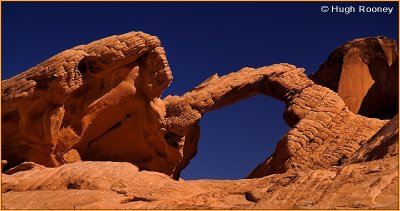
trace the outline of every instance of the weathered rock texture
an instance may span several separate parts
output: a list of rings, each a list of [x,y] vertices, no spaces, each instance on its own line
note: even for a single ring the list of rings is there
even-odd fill
[[[160,99],[161,92],[170,84],[172,77],[164,52],[157,38],[140,32],[132,32],[127,34],[110,37],[65,51],[21,74],[2,82],[2,158],[9,162],[3,167],[7,174],[2,176],[3,208],[133,208],[342,208],[397,208],[398,199],[396,150],[398,139],[392,139],[398,131],[392,131],[398,120],[381,120],[354,114],[333,90],[316,84],[305,75],[303,69],[287,64],[277,64],[256,69],[246,68],[221,77],[214,75],[182,96],[168,96],[164,99]],[[196,154],[199,137],[199,121],[204,113],[229,105],[257,94],[264,94],[285,102],[284,119],[291,128],[278,143],[274,153],[249,174],[249,178],[264,177],[259,179],[232,181],[178,181],[180,172]],[[356,194],[349,193],[349,186],[360,188]],[[367,173],[371,165],[380,170]],[[118,163],[89,161],[113,161]]]
[[[383,127],[368,141],[361,146],[347,162],[350,163],[358,163],[375,160],[398,155],[399,149],[399,143],[398,145],[399,137],[399,131],[398,114],[394,117]]]
[[[164,139],[166,131],[162,130],[161,121],[165,113],[163,104],[159,98],[162,90],[166,88],[172,80],[172,76],[162,48],[157,38],[143,33],[132,32],[124,35],[114,36],[66,50],[42,63],[17,76],[2,82],[2,155],[9,163],[5,166],[10,168],[24,161],[32,161],[45,166],[56,166],[81,160],[101,160],[124,161],[133,163],[142,169],[149,169],[171,175],[181,158],[180,152],[166,143]]]
[[[12,175],[3,175],[2,186],[2,209],[153,209],[311,209],[398,209],[398,156],[383,159],[321,170],[308,170],[301,172],[278,174],[256,179],[240,180],[214,180],[176,181],[161,173],[145,171],[138,172],[137,168],[129,163],[103,162],[91,162],[87,161],[64,165],[60,167],[19,172]]]
[[[352,112],[365,116],[383,119],[389,119],[398,113],[398,92],[399,88],[398,83],[398,55],[396,47],[396,41],[385,37],[356,39],[347,43],[333,51],[327,60],[322,64],[317,72],[309,77],[316,83],[322,85],[331,89],[338,93]]]

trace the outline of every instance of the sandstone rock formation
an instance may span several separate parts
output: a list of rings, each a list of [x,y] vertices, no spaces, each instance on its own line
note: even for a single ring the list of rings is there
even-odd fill
[[[243,180],[210,180],[176,181],[161,173],[145,171],[138,172],[137,168],[129,163],[117,162],[93,162],[87,161],[64,165],[60,167],[20,172],[11,175],[3,175],[2,186],[2,209],[153,209],[358,209],[398,209],[398,156],[383,159],[321,170],[311,170],[273,175],[257,179]]]
[[[322,64],[317,72],[310,76],[315,83],[329,88],[338,93],[352,112],[360,114],[364,116],[385,119],[389,119],[398,113],[398,89],[399,91],[398,78],[399,74],[398,67],[398,55],[396,47],[396,41],[385,37],[375,37],[373,38],[367,38],[357,39],[346,43],[332,52],[328,59]]]
[[[275,173],[282,173],[290,169],[308,169],[325,168],[336,164],[344,157],[350,157],[361,143],[369,139],[386,122],[355,115],[349,111],[339,96],[331,90],[315,84],[304,75],[303,70],[287,64],[274,65],[257,69],[247,68],[223,77],[213,76],[183,96],[168,96],[163,101],[159,99],[161,92],[171,83],[172,76],[162,48],[158,39],[149,35],[134,32],[123,35],[110,37],[65,51],[21,74],[3,82],[2,91],[2,125],[3,155],[11,167],[25,161],[32,161],[45,166],[56,166],[81,160],[105,160],[130,162],[143,169],[161,172],[178,179],[179,173],[196,153],[199,136],[199,120],[205,112],[223,107],[259,93],[274,97],[286,102],[285,120],[292,128],[277,146],[277,152],[256,170],[250,177],[263,176]]]
[[[142,169],[149,169],[162,172],[170,175],[181,159],[179,151],[167,144],[164,140],[165,131],[160,130],[164,106],[159,98],[161,93],[169,84],[172,79],[171,73],[163,51],[157,38],[143,33],[132,32],[124,35],[114,36],[66,50],[42,63],[17,76],[2,82],[2,157],[8,161],[6,168],[13,167],[24,161],[30,161],[47,166],[56,166],[81,160],[102,160],[125,161],[133,163]]]
[[[297,208],[396,208],[398,200],[397,178],[398,158],[398,123],[397,116],[390,121],[366,117],[353,113],[339,95],[329,88],[316,84],[305,75],[303,69],[287,64],[279,64],[258,68],[244,68],[238,71],[221,77],[214,75],[182,96],[169,96],[160,100],[161,92],[171,83],[172,77],[164,51],[156,37],[139,32],[131,32],[126,34],[103,39],[62,52],[21,74],[2,82],[2,156],[5,173],[2,178],[3,208],[56,208],[60,209],[125,208],[133,209],[156,208],[171,209],[204,208],[282,208],[286,209]],[[204,113],[227,106],[257,94],[264,94],[285,102],[284,119],[291,128],[278,143],[275,152],[247,176],[256,179],[231,181],[178,181],[180,172],[196,154],[200,131],[199,122]],[[354,195],[350,194],[348,181],[360,190]],[[314,81],[323,79],[322,70],[313,76]],[[373,68],[381,63],[374,60],[368,60]],[[343,93],[353,93],[351,87]],[[298,196],[298,190],[308,190]],[[348,46],[346,52],[353,52],[352,48]]]

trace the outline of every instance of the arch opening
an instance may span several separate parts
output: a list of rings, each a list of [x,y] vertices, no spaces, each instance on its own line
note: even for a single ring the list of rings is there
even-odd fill
[[[191,160],[189,164],[181,173],[180,177],[187,180],[196,179],[220,179],[224,180],[233,179],[240,179],[244,178],[261,163],[274,152],[276,144],[290,128],[284,121],[283,114],[285,107],[284,102],[275,99],[271,97],[259,94],[226,107],[209,112],[204,115],[200,122],[200,137],[197,155]]]

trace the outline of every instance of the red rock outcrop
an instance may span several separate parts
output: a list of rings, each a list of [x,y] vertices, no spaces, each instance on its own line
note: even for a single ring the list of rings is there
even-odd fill
[[[2,155],[8,162],[8,169],[24,161],[32,161],[45,166],[56,166],[81,160],[102,160],[125,161],[133,163],[142,169],[149,169],[162,172],[170,175],[173,170],[180,160],[179,151],[165,143],[160,121],[164,107],[159,98],[162,90],[166,88],[172,80],[172,76],[162,48],[157,38],[140,32],[134,32],[126,34],[107,38],[64,51],[21,74],[2,82]]]
[[[22,74],[2,82],[2,120],[3,158],[9,162],[8,166],[12,167],[24,161],[32,161],[45,166],[56,166],[81,160],[104,160],[130,162],[141,169],[162,172],[177,179],[180,172],[196,153],[199,136],[199,120],[205,112],[223,107],[260,93],[286,102],[285,120],[293,128],[279,141],[275,153],[248,176],[259,177],[276,173],[283,173],[289,170],[323,169],[341,162],[344,158],[348,158],[366,141],[384,125],[385,121],[367,118],[354,114],[348,110],[343,101],[335,92],[314,83],[304,74],[304,70],[288,64],[279,64],[256,69],[246,68],[222,77],[213,76],[183,96],[169,96],[162,100],[158,97],[171,81],[172,76],[162,48],[157,38],[141,33],[132,32],[124,35],[114,36],[66,50]]]
[[[398,52],[396,48],[396,41],[385,37],[375,37],[373,38],[367,38],[357,39],[346,43],[342,46],[333,51],[326,61],[320,67],[318,71],[309,77],[316,83],[329,88],[338,93],[339,96],[343,98],[345,103],[352,112],[360,114],[364,116],[385,119],[389,119],[398,113],[398,92],[399,88],[398,83],[399,74],[398,63]]]
[[[107,38],[67,50],[19,75],[2,82],[2,156],[5,173],[2,177],[2,209],[196,209],[339,209],[398,209],[398,116],[389,121],[366,117],[353,113],[339,94],[353,92],[351,87],[338,94],[332,89],[316,84],[305,75],[303,69],[287,64],[279,64],[258,68],[244,68],[238,71],[221,77],[214,75],[182,96],[169,96],[160,100],[161,92],[170,84],[172,77],[164,51],[157,38],[140,32],[133,32]],[[227,106],[257,94],[269,95],[286,103],[284,119],[291,128],[278,143],[275,152],[247,176],[254,179],[228,181],[178,181],[180,172],[196,154],[200,131],[199,122],[204,113]],[[370,43],[359,40],[353,42],[355,50],[348,44],[345,52],[364,52],[359,49],[368,49],[368,63],[375,72],[380,60],[374,60],[373,48],[361,48],[359,43]],[[338,81],[338,87],[350,87],[349,83]],[[357,95],[364,92],[370,84],[353,93]],[[313,79],[325,79],[319,71]],[[371,104],[369,108],[382,109]]]

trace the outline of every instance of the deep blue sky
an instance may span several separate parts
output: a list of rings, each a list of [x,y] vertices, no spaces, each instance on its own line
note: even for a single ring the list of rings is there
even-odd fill
[[[37,3],[2,2],[2,80],[6,79],[28,69],[61,51],[102,38],[131,31],[142,31],[159,37],[166,52],[174,77],[172,84],[163,95],[181,95],[215,73],[222,75],[238,70],[244,67],[259,67],[284,62],[305,68],[308,74],[314,72],[333,50],[345,42],[356,38],[381,35],[398,39],[398,3],[327,3],[293,2],[283,3],[261,2],[223,3],[211,2],[161,3],[119,2],[75,3],[69,2]],[[273,152],[276,143],[288,129],[283,120],[284,103],[265,96],[257,96],[228,107],[205,114],[201,121],[201,136],[198,154],[180,176],[186,179],[210,178],[217,179],[235,179],[244,177]],[[359,6],[394,6],[393,14],[354,14],[322,13],[320,9],[322,5]]]

